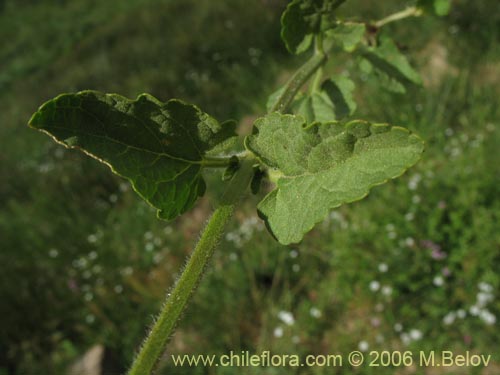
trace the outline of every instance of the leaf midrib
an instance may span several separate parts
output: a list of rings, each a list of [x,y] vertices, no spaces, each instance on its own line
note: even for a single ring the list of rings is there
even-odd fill
[[[119,144],[128,148],[156,155],[159,157],[163,156],[169,158],[173,160],[181,161],[192,164],[203,165],[203,158],[200,160],[192,160],[186,159],[179,157],[174,156],[164,152],[158,152],[128,144],[126,143],[110,137],[107,135],[103,136],[85,132],[85,131],[78,130],[74,132],[76,136],[80,135],[92,137],[109,140],[110,141]],[[68,130],[66,127],[54,125],[51,125],[50,128],[64,130]],[[87,149],[86,151],[90,153]],[[47,129],[43,129],[47,131]]]

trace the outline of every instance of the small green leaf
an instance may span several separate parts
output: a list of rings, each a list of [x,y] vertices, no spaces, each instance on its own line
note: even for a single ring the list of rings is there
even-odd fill
[[[336,25],[336,19],[334,14],[334,10],[347,0],[292,0],[288,5],[281,18],[281,36],[288,50],[296,55],[306,51],[310,46],[315,35],[335,27]]]
[[[427,12],[435,14],[438,16],[445,16],[449,13],[452,4],[451,0],[418,0],[417,6]]]
[[[364,23],[348,22],[338,22],[337,26],[331,30],[327,31],[326,34],[327,37],[332,38],[339,43],[341,43],[344,50],[348,52],[354,51],[359,43],[363,40],[366,31],[366,27]]]
[[[158,210],[158,217],[169,220],[190,209],[198,197],[204,194],[205,183],[201,175],[201,170],[205,162],[204,155],[216,146],[234,135],[234,123],[228,123],[223,126],[196,107],[178,100],[171,100],[163,104],[150,95],[142,94],[135,101],[113,94],[107,94],[91,91],[84,91],[74,94],[63,94],[45,103],[31,118],[29,125],[50,135],[58,142],[68,147],[79,149],[109,166],[113,172],[130,180],[137,193]]]
[[[352,92],[355,87],[354,83],[348,77],[342,76],[337,76],[322,83],[320,91],[314,92],[310,95],[304,96],[300,98],[294,103],[293,107],[296,111],[296,113],[302,115],[308,123],[315,122],[327,122],[335,120],[339,120],[353,114],[356,108],[356,104],[353,99]]]
[[[355,112],[357,106],[353,98],[353,92],[355,88],[354,82],[346,76],[340,75],[324,81],[321,87],[323,92],[327,94],[334,106],[335,119],[339,120],[351,115]],[[325,120],[319,120],[317,121],[325,122]]]
[[[390,38],[386,37],[381,40],[379,45],[375,47],[367,47],[362,52],[362,56],[366,59],[364,64],[368,63],[376,69],[382,81],[388,89],[398,92],[405,92],[404,85],[413,84],[420,85],[422,82],[420,75],[412,68],[407,59],[399,50]]]
[[[347,124],[342,124],[338,122],[306,124],[301,116],[284,115],[273,113],[257,120],[254,127],[254,134],[246,138],[245,145],[251,151],[277,176],[276,188],[265,197],[258,205],[259,214],[265,220],[268,227],[281,244],[296,243],[334,208],[340,205],[361,199],[367,195],[371,187],[381,184],[400,175],[419,160],[424,147],[421,139],[404,128],[391,126],[386,124],[372,124],[362,121],[354,121]]]

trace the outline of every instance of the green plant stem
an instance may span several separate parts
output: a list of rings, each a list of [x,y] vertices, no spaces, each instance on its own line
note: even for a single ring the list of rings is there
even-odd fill
[[[200,238],[184,270],[166,300],[156,321],[133,363],[127,375],[146,375],[151,374],[161,356],[164,352],[169,339],[175,328],[180,316],[202,277],[205,269],[225,229],[226,225],[233,213],[236,204],[248,187],[252,178],[255,159],[251,154],[244,153],[238,156],[241,161],[239,169],[231,181],[222,198],[220,206],[214,211],[202,233]],[[316,38],[315,54],[304,64],[300,67],[287,83],[283,92],[270,112],[285,112],[300,88],[326,61],[327,57],[323,50],[321,38]],[[203,165],[210,167],[223,167],[228,165],[232,162],[232,158],[207,158]]]
[[[390,23],[401,20],[402,19],[410,17],[417,17],[421,15],[422,15],[422,10],[414,6],[413,6],[404,10],[397,12],[386,17],[378,21],[372,23],[372,25],[376,27],[376,28],[380,28]]]
[[[310,91],[309,91],[311,94],[319,91],[323,74],[323,69],[321,65],[317,70],[315,74],[312,82],[310,86]]]
[[[228,187],[222,198],[220,206],[214,211],[202,233],[200,238],[186,266],[169,295],[149,335],[146,339],[128,374],[133,375],[146,375],[151,373],[160,357],[164,352],[168,341],[180,316],[197,286],[210,259],[224,231],[226,225],[233,213],[236,203],[246,190],[252,178],[255,160],[249,156],[241,161],[239,170],[230,182]]]
[[[315,49],[315,52],[307,62],[299,68],[286,84],[284,90],[273,107],[271,108],[270,112],[278,112],[285,113],[299,90],[303,85],[316,71],[319,68],[327,61],[327,55],[320,49]]]
[[[205,156],[201,162],[202,163],[203,167],[212,168],[217,168],[226,167],[234,163],[236,159],[232,156],[224,157],[209,157]]]

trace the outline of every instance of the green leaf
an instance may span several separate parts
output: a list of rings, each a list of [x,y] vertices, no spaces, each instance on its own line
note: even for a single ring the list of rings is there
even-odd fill
[[[331,30],[327,31],[326,34],[327,37],[332,38],[337,42],[340,43],[345,51],[350,52],[354,51],[359,43],[363,40],[366,30],[366,25],[362,23],[350,22],[338,22],[337,26]]]
[[[311,45],[314,35],[317,35],[336,26],[336,19],[334,14],[334,10],[347,0],[292,0],[288,5],[281,18],[281,36],[288,50],[293,53],[298,54],[306,51]]]
[[[172,219],[191,208],[198,197],[204,194],[205,183],[201,175],[201,168],[209,162],[204,155],[220,143],[225,141],[234,134],[234,122],[222,126],[214,119],[196,107],[178,100],[171,100],[166,103],[162,103],[150,95],[142,94],[134,101],[115,94],[107,94],[91,91],[85,91],[74,94],[63,94],[45,103],[31,118],[29,125],[50,135],[58,142],[70,148],[77,148],[106,164],[117,174],[130,180],[137,193],[158,210],[158,216],[163,219]]]
[[[388,89],[398,92],[405,92],[405,85],[412,84],[420,85],[422,82],[420,75],[412,68],[407,59],[399,50],[390,38],[386,37],[381,39],[380,44],[375,47],[366,47],[362,52],[362,56],[366,59],[364,63],[368,63],[376,69],[382,81]]]
[[[362,121],[354,121],[347,124],[336,122],[306,124],[301,116],[284,115],[273,113],[257,120],[254,127],[254,134],[246,138],[245,146],[256,155],[262,163],[269,167],[273,175],[277,176],[276,188],[265,197],[258,205],[259,215],[265,220],[268,227],[281,244],[299,243],[305,233],[311,230],[315,224],[324,219],[330,210],[340,205],[361,199],[367,195],[371,187],[384,183],[388,180],[399,176],[408,168],[418,161],[424,148],[422,140],[405,129],[384,124],[372,124]]]
[[[452,4],[451,0],[418,0],[417,6],[427,12],[435,14],[439,16],[445,16],[449,13]]]
[[[351,115],[355,112],[357,106],[353,98],[353,92],[355,88],[354,82],[346,76],[340,75],[324,81],[321,87],[323,92],[326,93],[333,104],[335,115],[335,119],[339,120]],[[319,120],[317,121],[325,122],[325,120]]]
[[[355,87],[354,83],[348,77],[342,76],[337,76],[322,83],[320,91],[314,92],[310,95],[301,97],[294,103],[293,107],[296,111],[296,113],[302,115],[308,123],[316,121],[325,122],[342,119],[353,114],[356,108],[356,104],[353,99],[352,94]]]

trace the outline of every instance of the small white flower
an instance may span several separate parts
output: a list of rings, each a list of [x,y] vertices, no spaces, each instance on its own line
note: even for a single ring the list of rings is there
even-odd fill
[[[466,311],[464,309],[460,309],[456,311],[456,314],[458,318],[463,319],[466,317]]]
[[[296,322],[292,313],[287,311],[280,311],[278,314],[278,318],[282,321],[287,325],[290,326],[294,324]]]
[[[96,235],[95,234],[91,234],[87,237],[87,241],[90,243],[94,243],[98,241],[96,240],[98,240]]]
[[[49,255],[51,258],[55,258],[57,257],[59,253],[58,250],[53,248],[54,249],[50,249],[49,251]]]
[[[390,231],[392,232],[388,232],[388,237],[389,239],[393,239],[397,238],[397,233],[395,232]]]
[[[292,258],[297,258],[299,254],[297,250],[293,249],[295,250],[291,250],[289,253],[289,256]]]
[[[408,187],[409,185],[410,190],[415,190],[420,182],[422,178],[422,177],[419,173],[415,173],[417,174],[412,175],[409,182]]]
[[[413,221],[415,217],[415,214],[413,212],[409,212],[405,214],[405,220],[408,221]]]
[[[403,328],[402,324],[400,323],[396,323],[394,326],[394,330],[397,332],[401,332]]]
[[[413,238],[409,237],[405,239],[405,242],[406,246],[411,247],[413,247],[415,244],[415,240]]]
[[[400,338],[402,341],[404,345],[408,345],[411,341],[411,340],[410,336],[406,333],[402,332],[404,333],[401,333]]]
[[[378,266],[378,268],[379,272],[384,273],[388,271],[388,265],[385,263],[380,263]]]
[[[380,288],[380,283],[378,281],[374,280],[370,282],[369,287],[371,291],[375,292],[379,290]]]
[[[383,286],[381,290],[382,294],[385,296],[389,296],[391,295],[393,290],[391,286]]]
[[[368,342],[363,340],[364,341],[359,342],[358,347],[359,350],[362,351],[367,351],[369,349],[369,345]]]
[[[123,286],[121,285],[116,285],[114,288],[115,293],[119,294],[122,293],[123,289]]]
[[[484,282],[480,282],[478,285],[479,290],[485,293],[492,293],[493,291],[493,286],[491,284]]]
[[[278,327],[275,328],[273,332],[274,337],[279,338],[283,336],[283,328],[278,326]]]
[[[299,272],[300,270],[300,265],[298,264],[293,264],[292,267],[292,271],[295,272]]]
[[[124,267],[120,272],[123,276],[129,276],[133,274],[133,268],[130,266],[126,266],[128,267]]]
[[[479,318],[489,325],[494,325],[496,322],[496,316],[492,314],[492,313],[485,309],[484,309],[480,311]]]
[[[416,341],[420,340],[423,336],[422,332],[420,330],[416,329],[412,329],[411,331],[410,329],[409,335],[412,340]]]
[[[337,221],[342,221],[343,219],[343,218],[342,214],[337,211],[332,211],[330,215],[330,219]]]
[[[483,292],[479,292],[476,297],[477,303],[480,306],[484,306],[493,300],[493,295],[488,293]]]
[[[443,323],[446,325],[452,325],[456,318],[456,316],[455,312],[450,312],[444,316],[443,319]]]
[[[437,287],[440,287],[444,285],[444,279],[443,277],[438,275],[439,276],[435,276],[433,280],[433,284]]]
[[[321,311],[317,308],[315,307],[311,307],[310,311],[309,312],[312,317],[316,318],[320,318],[322,315]]]
[[[478,306],[474,305],[469,308],[469,313],[473,316],[477,316],[479,315],[481,310],[480,309]]]

